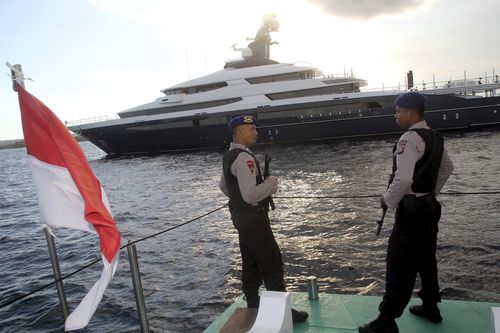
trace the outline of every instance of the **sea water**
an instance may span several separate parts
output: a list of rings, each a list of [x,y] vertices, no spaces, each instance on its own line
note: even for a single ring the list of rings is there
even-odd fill
[[[375,235],[377,221],[381,216],[378,195],[385,190],[391,167],[391,151],[396,138],[372,140],[349,140],[310,144],[257,147],[254,152],[262,160],[265,152],[272,156],[271,173],[279,177],[279,191],[274,199],[277,209],[270,213],[272,227],[283,254],[288,290],[306,291],[307,276],[317,276],[321,292],[372,295],[383,295],[384,288],[386,247],[394,216],[388,212],[380,237]],[[154,332],[201,332],[240,295],[240,262],[237,235],[225,208],[174,230],[136,244],[150,329]],[[224,205],[227,200],[218,188],[222,163],[222,151],[198,152],[115,158],[106,158],[104,153],[88,142],[83,142],[82,148],[107,194],[122,237],[122,245],[190,220]],[[444,298],[500,302],[499,194],[480,194],[458,195],[443,194],[439,198],[443,206],[437,253],[440,284]],[[0,303],[24,294],[54,280],[34,187],[25,149],[0,150]],[[500,133],[496,131],[446,135],[446,147],[456,168],[442,192],[453,193],[500,191],[498,172],[500,164]],[[140,332],[126,250],[121,250],[117,272],[89,325],[82,332]],[[61,332],[63,328],[55,285],[0,309],[0,332]],[[62,274],[67,274],[100,257],[96,236],[72,230],[56,229],[56,243]],[[99,263],[63,281],[71,311],[99,277],[102,267]]]

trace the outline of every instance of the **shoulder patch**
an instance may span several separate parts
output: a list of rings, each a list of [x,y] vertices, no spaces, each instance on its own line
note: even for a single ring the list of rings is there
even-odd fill
[[[247,160],[246,163],[252,174],[254,173],[255,167],[255,162],[252,160]]]
[[[408,141],[403,139],[404,140],[400,140],[398,144],[397,154],[403,154]]]

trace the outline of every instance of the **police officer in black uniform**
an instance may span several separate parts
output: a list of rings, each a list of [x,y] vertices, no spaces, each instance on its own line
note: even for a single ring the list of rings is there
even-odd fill
[[[395,222],[389,240],[387,255],[386,290],[382,301],[379,306],[380,315],[375,320],[359,328],[359,333],[390,333],[399,332],[395,319],[401,316],[411,297],[417,273],[420,275],[422,287],[418,294],[422,301],[421,305],[411,306],[409,310],[413,314],[425,318],[434,323],[440,323],[442,319],[437,304],[440,300],[437,270],[436,251],[438,224],[441,214],[441,206],[436,197],[453,171],[453,165],[444,147],[444,141],[438,132],[429,128],[424,120],[425,96],[417,92],[410,92],[400,95],[396,100],[396,121],[401,128],[407,131],[400,138],[393,150],[393,172],[390,178],[388,189],[380,198],[380,204],[383,209],[395,210]]]
[[[258,308],[260,299],[258,290],[263,281],[267,291],[286,291],[281,252],[272,232],[268,215],[269,197],[278,190],[277,178],[273,176],[264,179],[257,160],[249,148],[255,144],[257,139],[256,120],[251,116],[239,116],[232,119],[228,125],[228,129],[232,132],[233,140],[223,159],[223,170],[220,182],[220,190],[229,197],[229,208],[234,227],[238,230],[242,264],[242,287],[247,303],[248,308]],[[294,323],[304,322],[308,316],[307,312],[292,309],[292,318]]]

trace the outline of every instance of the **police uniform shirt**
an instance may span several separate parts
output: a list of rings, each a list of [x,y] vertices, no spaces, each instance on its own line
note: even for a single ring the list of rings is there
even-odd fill
[[[248,153],[244,152],[240,153],[232,164],[230,168],[231,173],[237,178],[239,187],[243,200],[248,203],[255,206],[260,201],[267,198],[278,190],[277,178],[272,176],[267,178],[260,184],[256,185],[256,178],[258,171],[256,162],[248,148],[241,144],[231,143],[229,149],[232,150],[238,148],[248,151]],[[222,172],[219,186],[222,192],[229,197],[224,175]]]
[[[424,195],[428,193],[414,193],[411,187],[413,180],[415,165],[425,152],[425,143],[421,136],[415,131],[407,131],[399,139],[395,152],[397,169],[395,173],[394,178],[387,191],[383,196],[386,204],[391,211],[395,210],[401,200],[405,195],[414,194],[418,196]],[[436,195],[440,192],[453,170],[453,165],[445,148],[444,149],[435,191]],[[412,125],[408,130],[419,128],[429,128],[424,120]]]

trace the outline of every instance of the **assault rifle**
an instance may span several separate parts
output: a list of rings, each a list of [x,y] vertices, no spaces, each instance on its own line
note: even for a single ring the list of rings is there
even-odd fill
[[[380,233],[384,222],[384,220],[388,207],[387,205],[382,206],[383,210],[382,216],[380,220],[377,220],[378,227],[376,233],[377,237]],[[388,183],[387,188],[388,189],[393,181],[395,176],[395,171],[394,169],[391,175],[390,175]]]
[[[378,227],[377,228],[376,235],[378,236],[380,234],[384,221],[385,216],[388,208],[387,206],[384,206],[382,216],[380,220],[377,220]]]
[[[271,159],[272,158],[268,157],[267,153],[265,154],[264,169],[264,179],[270,176],[269,165]],[[268,201],[270,206],[272,210],[275,210],[275,205],[272,196],[269,196]]]

